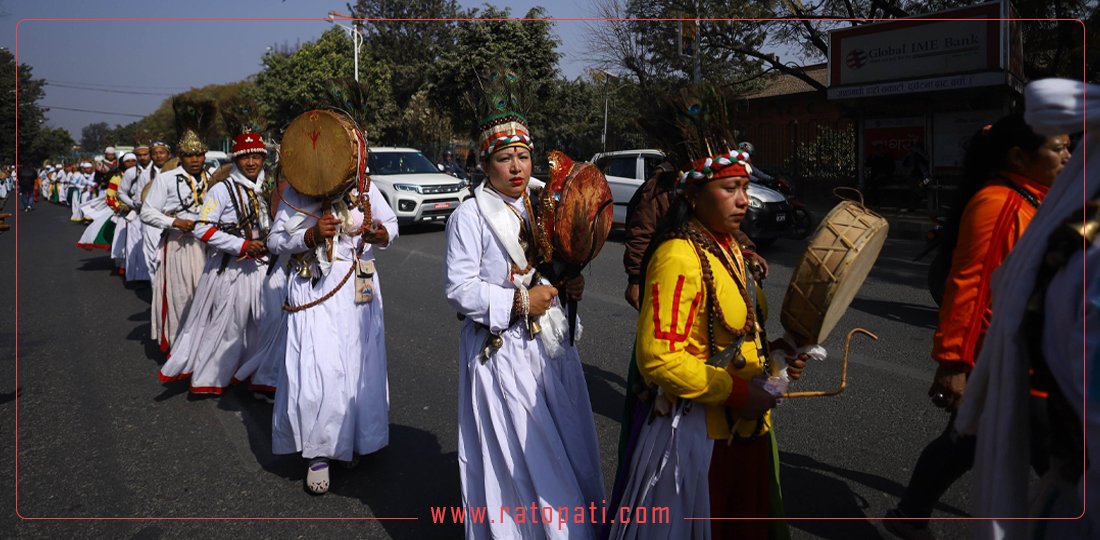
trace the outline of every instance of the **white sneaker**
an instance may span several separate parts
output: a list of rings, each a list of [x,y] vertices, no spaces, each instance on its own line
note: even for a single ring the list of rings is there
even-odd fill
[[[305,480],[308,491],[313,494],[320,495],[327,493],[330,484],[329,477],[329,463],[323,458],[311,460],[307,470],[307,475]]]

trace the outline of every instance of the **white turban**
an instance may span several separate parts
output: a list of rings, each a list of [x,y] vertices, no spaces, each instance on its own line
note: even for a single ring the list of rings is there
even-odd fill
[[[138,159],[137,158],[135,154],[131,152],[127,152],[127,153],[123,155],[120,159],[121,162],[124,162],[128,160],[132,160],[136,161]]]

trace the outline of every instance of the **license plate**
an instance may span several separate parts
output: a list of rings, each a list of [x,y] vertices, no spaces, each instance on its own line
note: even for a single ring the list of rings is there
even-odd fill
[[[785,222],[787,217],[787,215],[782,213],[776,215],[776,222]]]
[[[433,206],[434,209],[445,209],[450,207],[450,203],[435,203]]]

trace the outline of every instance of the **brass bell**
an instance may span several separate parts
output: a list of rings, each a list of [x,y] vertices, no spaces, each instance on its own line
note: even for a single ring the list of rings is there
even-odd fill
[[[493,335],[490,339],[490,344],[493,349],[500,349],[503,345],[503,338],[499,335]]]
[[[529,321],[529,333],[532,337],[537,335],[541,333],[541,325],[537,319]]]
[[[735,352],[732,362],[735,369],[742,369],[747,365],[747,361],[742,352],[739,350]]]

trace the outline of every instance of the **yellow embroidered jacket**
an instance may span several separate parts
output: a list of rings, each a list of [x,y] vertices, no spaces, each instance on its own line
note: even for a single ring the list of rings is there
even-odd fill
[[[727,439],[732,429],[741,437],[751,436],[758,426],[755,420],[739,420],[735,411],[726,412],[728,403],[739,407],[747,393],[748,380],[764,373],[764,359],[758,333],[752,330],[740,348],[746,364],[738,370],[732,362],[723,369],[705,363],[711,355],[708,345],[707,308],[707,291],[702,280],[702,267],[690,240],[671,239],[662,243],[651,257],[647,267],[637,331],[636,359],[640,372],[648,383],[660,386],[667,395],[693,400],[706,406],[708,436],[712,439]],[[737,284],[714,254],[704,252],[713,271],[715,294],[730,327],[743,328],[748,311]],[[735,338],[715,319],[713,329],[717,352],[731,345]],[[730,251],[723,250],[743,280],[745,264],[738,247],[732,247]],[[766,433],[770,426],[770,413],[765,419],[760,433]]]

